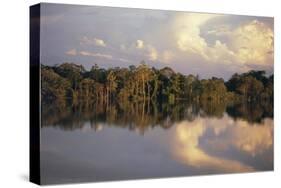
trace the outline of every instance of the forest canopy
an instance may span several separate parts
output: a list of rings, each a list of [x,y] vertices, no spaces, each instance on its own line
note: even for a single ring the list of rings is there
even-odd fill
[[[228,81],[214,77],[207,79],[200,79],[198,75],[184,75],[176,72],[169,67],[165,67],[161,69],[150,67],[142,61],[139,66],[132,65],[127,68],[121,68],[119,67],[104,69],[95,64],[88,72],[83,66],[72,63],[65,63],[54,66],[49,66],[41,65],[41,89],[42,101],[67,100],[76,103],[80,101],[98,101],[107,104],[117,101],[126,101],[137,102],[141,101],[164,102],[174,103],[181,100],[187,100],[193,102],[211,101],[218,103],[232,101],[230,102],[240,101],[249,102],[264,101],[273,102],[273,75],[266,76],[266,72],[262,70],[257,71],[255,70],[240,74],[235,73]]]

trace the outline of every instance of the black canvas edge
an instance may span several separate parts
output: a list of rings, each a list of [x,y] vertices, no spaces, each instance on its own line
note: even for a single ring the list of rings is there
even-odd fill
[[[30,71],[29,75],[30,91],[30,121],[29,138],[30,144],[29,155],[30,153],[29,162],[29,181],[41,185],[40,170],[40,129],[41,125],[40,116],[41,111],[40,98],[40,4],[36,4],[29,7],[30,15],[29,19],[30,23],[30,63],[29,67]]]

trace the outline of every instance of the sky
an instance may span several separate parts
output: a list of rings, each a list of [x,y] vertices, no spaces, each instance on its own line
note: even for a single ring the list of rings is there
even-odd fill
[[[72,62],[83,65],[87,70],[96,64],[102,68],[119,67],[127,67],[131,65],[138,65],[143,59],[150,67],[162,68],[167,66],[178,72],[186,75],[191,74],[197,75],[201,78],[220,77],[228,80],[234,73],[242,73],[252,70],[264,70],[269,74],[273,73],[274,55],[274,18],[266,17],[198,13],[188,12],[122,8],[53,4],[41,4],[41,28],[40,33],[41,47],[41,63],[45,65],[55,65],[67,62]]]

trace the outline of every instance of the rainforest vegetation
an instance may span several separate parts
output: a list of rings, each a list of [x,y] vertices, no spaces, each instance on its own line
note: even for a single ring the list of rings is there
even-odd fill
[[[241,101],[249,103],[260,101],[273,102],[273,75],[266,76],[265,71],[251,71],[241,74],[234,74],[227,82],[221,78],[214,77],[207,79],[200,79],[198,75],[185,75],[177,73],[167,66],[161,69],[152,68],[145,64],[145,62],[141,62],[139,66],[132,65],[127,68],[116,67],[107,69],[101,68],[95,65],[88,71],[81,65],[70,63],[65,63],[55,66],[49,66],[41,65],[41,89],[42,101],[48,102],[58,100],[65,100],[70,101],[75,104],[81,101],[99,101],[99,103],[110,104],[117,101],[136,102],[143,102],[148,103],[152,102],[156,103],[167,102],[171,104],[181,101],[199,102],[210,101],[217,103],[234,102]]]
[[[221,118],[226,113],[235,120],[237,118],[252,122],[260,123],[265,118],[273,118],[273,75],[266,76],[265,71],[250,71],[246,73],[232,75],[230,79],[226,81],[221,78],[200,79],[199,76],[191,75],[185,75],[177,73],[168,67],[160,69],[150,68],[143,62],[138,66],[131,66],[127,68],[118,68],[120,67],[106,69],[100,68],[95,64],[88,72],[83,66],[72,63],[65,63],[55,66],[41,66],[41,85],[43,126],[51,125],[60,127],[64,129],[73,129],[82,128],[85,122],[89,122],[94,129],[99,129],[100,123],[105,122],[111,126],[128,126],[132,130],[137,130],[142,133],[154,126],[160,126],[163,128],[169,128],[175,122],[183,120],[193,121],[197,116],[206,117],[214,117]]]

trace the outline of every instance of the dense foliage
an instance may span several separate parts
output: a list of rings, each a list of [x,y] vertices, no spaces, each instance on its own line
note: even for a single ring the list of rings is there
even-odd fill
[[[69,100],[76,104],[80,101],[99,101],[99,103],[110,104],[116,101],[130,101],[135,102],[144,101],[148,103],[153,102],[168,102],[172,104],[180,100],[187,100],[192,102],[209,101],[220,103],[227,101],[244,101],[248,102],[263,101],[273,101],[273,75],[269,76],[265,76],[265,71],[252,71],[241,74],[235,74],[226,82],[221,78],[200,79],[198,76],[190,75],[185,75],[174,72],[171,68],[166,67],[159,70],[155,68],[150,68],[143,62],[138,66],[131,65],[127,68],[122,68],[118,67],[106,69],[100,68],[96,65],[92,67],[90,71],[86,71],[82,65],[77,65],[73,63],[66,63],[56,66],[46,66],[42,65],[41,69],[42,91],[42,101],[65,100]]]

